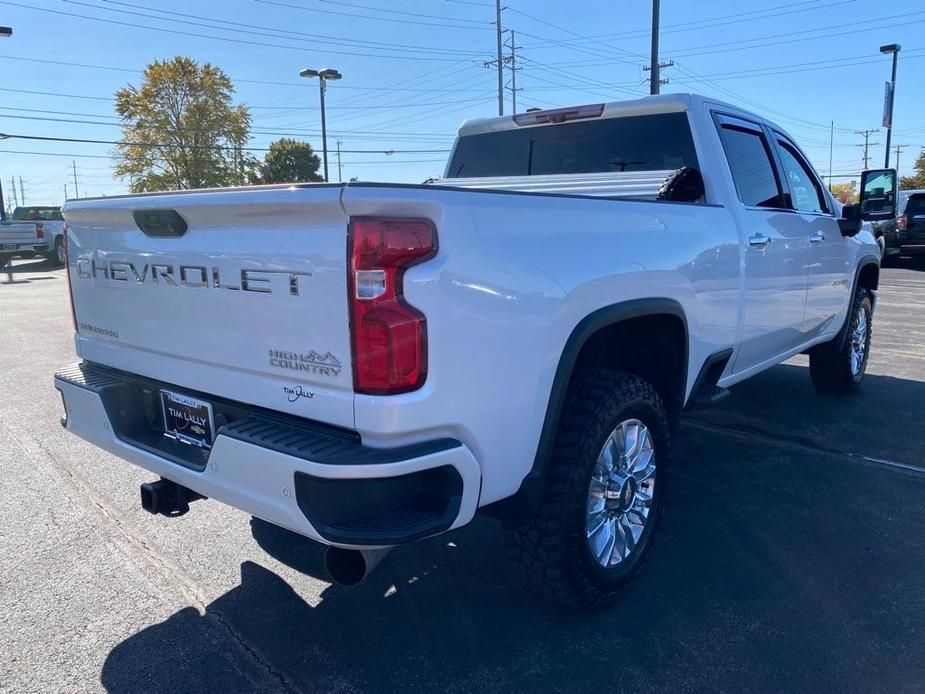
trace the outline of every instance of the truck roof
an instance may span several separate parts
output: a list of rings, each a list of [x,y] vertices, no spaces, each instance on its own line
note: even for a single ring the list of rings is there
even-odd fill
[[[642,98],[586,105],[590,108],[596,107],[604,107],[600,115],[594,114],[595,118],[611,118],[662,113],[681,112],[689,110],[693,104],[705,101],[722,105],[738,111],[744,111],[741,107],[725,103],[716,99],[693,93],[671,93],[642,97]],[[523,122],[524,117],[532,113],[546,113],[561,109],[544,109],[540,110],[523,112],[516,115],[520,123],[515,122],[515,116],[505,116],[471,119],[464,121],[458,132],[458,136],[465,136],[525,127],[536,127],[548,124],[547,122],[530,124]],[[567,106],[560,110],[568,110],[585,107],[580,106]]]

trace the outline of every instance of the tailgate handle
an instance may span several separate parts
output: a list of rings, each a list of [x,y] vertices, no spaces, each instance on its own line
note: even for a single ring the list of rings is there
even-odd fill
[[[133,212],[133,217],[136,224],[142,232],[149,236],[158,237],[179,237],[184,235],[188,228],[186,221],[175,210],[167,209],[153,209],[149,210],[137,210]]]

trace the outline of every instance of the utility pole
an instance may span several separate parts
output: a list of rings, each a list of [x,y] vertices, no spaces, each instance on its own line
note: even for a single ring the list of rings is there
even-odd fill
[[[68,193],[67,184],[65,183],[63,187],[64,191],[64,200],[66,201],[68,198]]]
[[[20,189],[20,202],[24,207],[26,203],[25,197],[22,177],[20,175],[19,179]]]
[[[341,141],[338,137],[336,140],[336,151],[338,171],[338,182],[342,182],[342,176],[341,153]]]
[[[863,161],[864,159],[863,169],[866,170],[869,168],[869,147],[872,145],[877,145],[880,143],[870,143],[869,139],[872,134],[879,132],[879,129],[868,129],[861,131],[855,131],[855,134],[863,136],[865,141],[863,145],[854,145],[856,146],[865,148],[864,149]]]
[[[651,76],[647,78],[650,82],[650,94],[659,94],[660,92],[659,87],[667,84],[670,82],[667,78],[663,79],[660,76],[663,69],[674,66],[674,60],[668,60],[670,61],[659,62],[657,66],[657,73],[659,76],[656,83]],[[645,66],[641,69],[646,72],[651,72],[651,66]],[[653,84],[656,86],[651,86]]]
[[[899,169],[900,153],[909,145],[895,145],[893,149],[896,158],[896,162],[895,167],[898,173]]]
[[[75,193],[75,198],[79,198],[79,192],[77,180],[76,161],[72,160],[73,173]]]
[[[15,181],[15,177],[11,176],[10,182],[12,190],[13,198],[13,204],[14,208],[19,206]]]
[[[660,80],[660,69],[658,53],[659,49],[659,20],[660,0],[653,0],[652,13],[651,56],[650,54],[650,95],[655,95],[659,94]]]
[[[516,39],[514,30],[509,30],[510,36],[510,45],[506,44],[510,49],[510,54],[504,58],[504,62],[508,63],[511,74],[510,86],[508,88],[512,94],[512,113],[517,114],[517,93],[518,89],[516,85],[516,73],[519,69],[516,63]]]
[[[830,130],[830,151],[828,172],[829,176],[829,189],[831,192],[832,186],[832,171],[833,159],[834,137],[834,120],[832,120]]]
[[[504,116],[504,95],[503,72],[503,61],[502,50],[503,46],[502,37],[501,14],[502,9],[501,4],[501,0],[496,0],[496,29],[497,51],[496,59],[497,63],[498,102],[498,116]]]
[[[6,221],[6,210],[4,198],[3,196],[2,181],[0,181],[0,221]]]

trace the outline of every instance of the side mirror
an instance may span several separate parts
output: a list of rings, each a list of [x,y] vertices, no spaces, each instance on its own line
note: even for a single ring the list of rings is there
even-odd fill
[[[843,206],[842,211],[842,216],[838,221],[842,236],[852,237],[858,234],[862,227],[862,219],[861,206],[858,204],[848,204]]]
[[[881,221],[893,218],[897,213],[897,177],[895,169],[864,170],[861,180],[860,199],[859,197],[861,219],[867,221]]]

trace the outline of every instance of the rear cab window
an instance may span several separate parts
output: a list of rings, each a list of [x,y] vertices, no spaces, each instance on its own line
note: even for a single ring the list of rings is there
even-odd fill
[[[15,209],[12,216],[12,220],[17,221],[63,221],[60,207],[47,206],[45,207],[19,207]]]
[[[914,194],[909,197],[905,207],[905,214],[908,216],[916,216],[925,215],[925,194]]]
[[[735,118],[717,117],[717,123],[721,140],[739,200],[747,207],[759,207],[777,209],[784,207],[784,200],[769,146],[763,132],[757,124]]]
[[[699,168],[687,112],[670,113],[601,118],[554,124],[520,127],[459,137],[447,173],[448,178],[465,178],[618,172],[638,172],[672,170],[689,167]]]

